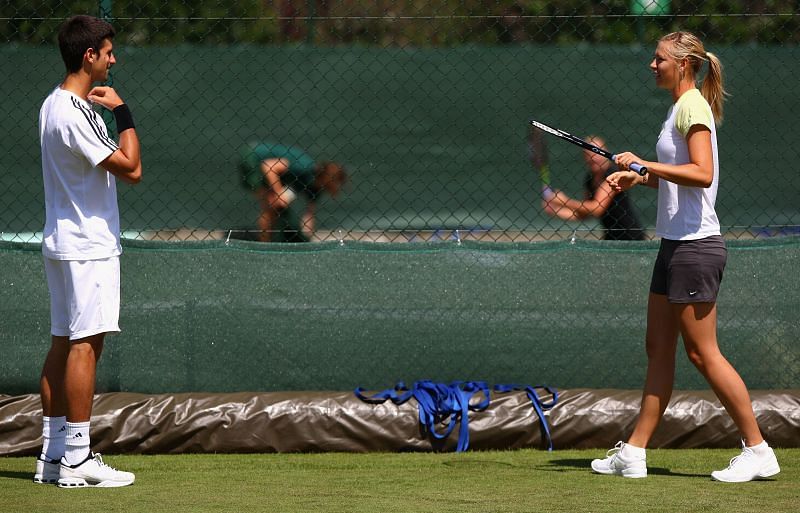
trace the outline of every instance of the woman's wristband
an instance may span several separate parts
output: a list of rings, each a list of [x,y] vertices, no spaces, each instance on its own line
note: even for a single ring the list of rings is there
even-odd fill
[[[119,134],[128,129],[135,128],[135,125],[129,107],[124,103],[112,109],[115,118],[117,131]]]

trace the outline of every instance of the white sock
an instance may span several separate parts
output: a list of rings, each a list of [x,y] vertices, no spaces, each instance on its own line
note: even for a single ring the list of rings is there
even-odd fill
[[[759,444],[754,446],[748,447],[748,448],[752,450],[756,455],[761,456],[766,453],[769,448],[769,446],[765,440]]]
[[[624,453],[624,457],[629,457],[645,459],[646,455],[646,449],[638,447],[625,443],[624,448],[619,452]]]
[[[69,465],[76,465],[81,463],[88,458],[90,451],[90,442],[89,431],[90,421],[77,423],[67,422],[66,447],[64,458]]]
[[[43,416],[43,426],[42,435],[43,439],[42,456],[48,460],[58,462],[65,453],[66,425],[66,416],[55,417]]]

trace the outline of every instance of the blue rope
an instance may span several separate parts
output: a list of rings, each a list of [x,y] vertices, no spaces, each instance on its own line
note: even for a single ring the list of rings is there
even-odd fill
[[[504,392],[524,390],[531,401],[533,407],[539,417],[543,440],[546,442],[548,451],[552,451],[553,447],[552,438],[545,411],[553,408],[558,403],[558,394],[556,389],[546,386],[515,385],[511,384],[507,385],[495,385],[494,390],[498,392]],[[549,402],[543,402],[539,397],[536,389],[543,389],[553,397]]]
[[[377,404],[390,400],[398,406],[413,397],[418,403],[419,422],[427,433],[439,440],[446,439],[459,424],[459,433],[456,452],[467,451],[469,444],[468,411],[483,411],[488,407],[490,399],[489,386],[484,382],[469,382],[455,381],[448,385],[427,380],[415,381],[410,390],[403,382],[399,382],[393,389],[387,389],[370,396],[365,395],[364,390],[360,387],[355,390],[355,396],[368,403]],[[443,432],[437,432],[436,425],[448,418],[448,423]],[[476,404],[470,404],[472,397],[483,394],[483,399]]]
[[[447,438],[459,424],[459,432],[456,452],[463,452],[469,448],[468,411],[484,411],[490,404],[490,389],[484,381],[455,381],[449,384],[437,383],[429,380],[415,381],[410,389],[404,382],[398,382],[393,388],[384,390],[372,395],[367,395],[362,387],[355,389],[354,393],[359,399],[372,404],[380,404],[388,400],[397,405],[403,404],[413,397],[418,403],[419,422],[426,432],[440,440]],[[525,390],[541,420],[543,434],[548,444],[548,450],[552,450],[552,443],[544,412],[554,406],[557,401],[557,391],[548,387],[537,387],[513,385],[495,385],[494,390],[500,392],[506,392],[514,390]],[[545,388],[554,398],[546,403],[541,401],[536,392],[536,388]],[[443,432],[437,432],[436,425],[444,421],[449,420]],[[470,403],[476,395],[484,398],[475,404]]]

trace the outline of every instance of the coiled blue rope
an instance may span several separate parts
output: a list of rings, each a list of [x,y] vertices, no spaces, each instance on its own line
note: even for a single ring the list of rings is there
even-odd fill
[[[466,451],[469,446],[468,411],[484,411],[490,404],[490,389],[485,381],[456,381],[449,384],[438,383],[428,380],[415,381],[410,388],[403,382],[399,382],[393,387],[368,396],[361,387],[355,389],[354,393],[360,399],[371,404],[380,404],[388,400],[397,405],[403,404],[413,397],[418,402],[419,422],[423,428],[435,438],[440,440],[449,436],[459,423],[459,432],[456,452]],[[494,390],[498,392],[508,392],[514,390],[525,390],[541,422],[543,437],[547,442],[548,450],[552,450],[552,442],[544,411],[556,406],[558,396],[555,390],[548,387],[538,387],[515,385],[495,385]],[[536,389],[546,389],[552,396],[552,400],[548,402],[540,401]],[[435,425],[449,418],[447,426],[443,432],[437,432]],[[474,396],[483,396],[479,402],[470,404]]]

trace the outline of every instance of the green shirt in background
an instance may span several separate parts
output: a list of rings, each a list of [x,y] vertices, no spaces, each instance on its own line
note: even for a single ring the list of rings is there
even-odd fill
[[[240,167],[242,186],[254,191],[257,187],[267,185],[265,178],[261,170],[261,162],[268,159],[286,158],[289,162],[289,170],[280,177],[283,185],[289,187],[297,193],[304,193],[310,200],[314,200],[319,192],[313,188],[315,176],[316,163],[314,159],[304,151],[298,148],[271,142],[250,142],[240,150]]]

